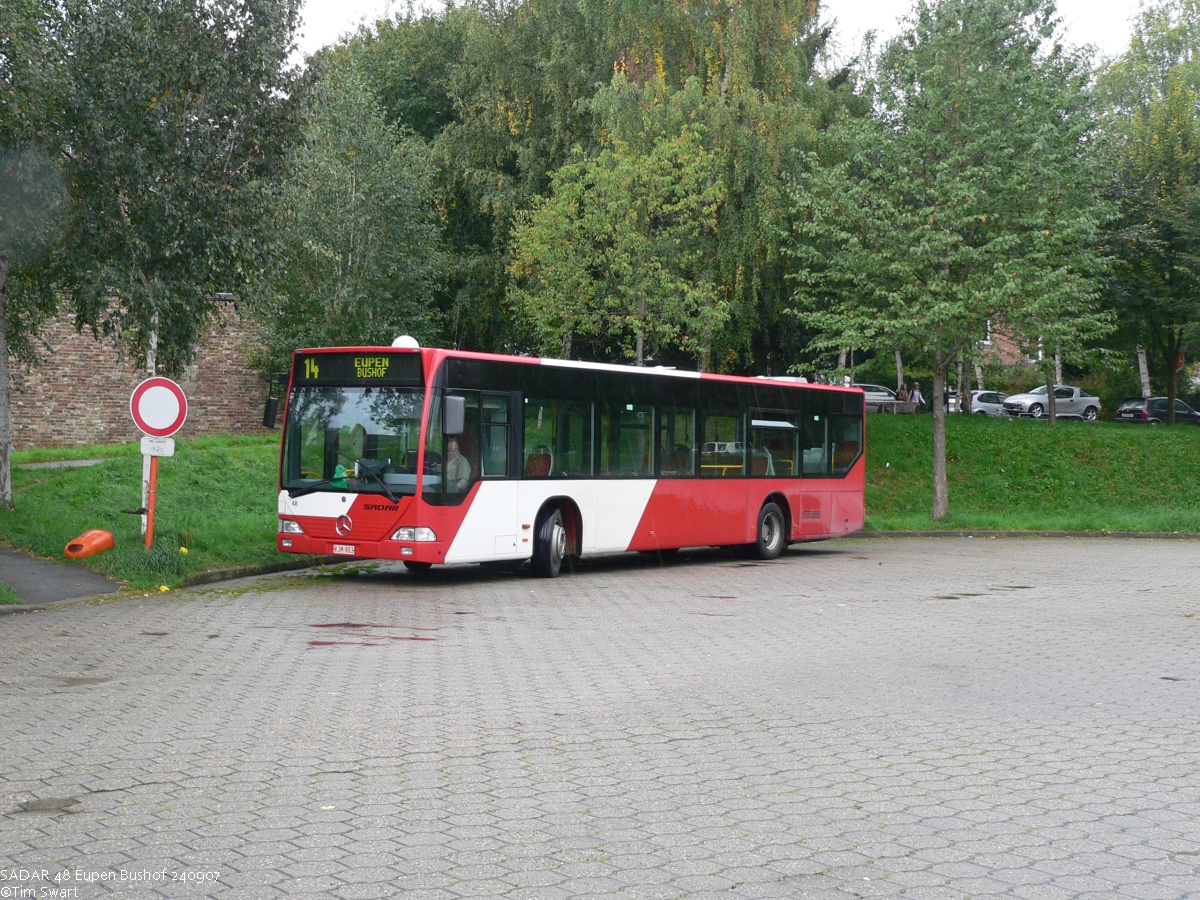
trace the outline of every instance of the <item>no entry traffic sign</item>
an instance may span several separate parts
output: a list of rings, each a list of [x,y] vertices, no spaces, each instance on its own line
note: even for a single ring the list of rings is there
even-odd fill
[[[187,402],[181,387],[173,381],[164,377],[154,376],[140,383],[133,391],[130,402],[130,411],[134,422],[141,431],[152,437],[167,437],[174,434],[182,427],[187,416]]]

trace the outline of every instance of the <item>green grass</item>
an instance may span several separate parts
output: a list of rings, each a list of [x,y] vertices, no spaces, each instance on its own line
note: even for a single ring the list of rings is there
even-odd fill
[[[868,419],[867,528],[875,530],[1066,530],[1071,531],[1200,532],[1200,427],[1156,428],[1102,423],[1010,421],[980,417],[951,417],[947,424],[950,516],[932,523],[932,416],[871,415]],[[154,549],[145,550],[138,517],[118,511],[139,506],[142,459],[137,445],[18,452],[13,473],[16,512],[0,512],[0,541],[59,560],[67,543],[91,527],[113,532],[117,546],[82,563],[125,582],[130,592],[176,587],[199,572],[297,561],[275,550],[277,437],[219,437],[177,442],[177,456],[160,460]],[[26,469],[21,463],[66,459],[104,459],[101,464],[84,468]],[[16,601],[12,592],[0,584],[0,603]]]
[[[0,511],[0,540],[44,557],[61,559],[65,545],[88,529],[101,528],[114,533],[115,548],[90,558],[84,564],[99,572],[126,582],[130,591],[158,590],[162,584],[176,588],[189,576],[206,570],[270,565],[294,558],[275,550],[278,437],[222,437],[178,441],[176,456],[160,459],[153,549],[145,549],[140,516],[120,512],[139,507],[141,498],[142,458],[137,445],[25,451],[15,454],[13,474],[15,512]],[[66,459],[104,459],[97,465],[78,468],[28,469],[21,464]]]
[[[948,518],[932,523],[932,416],[871,415],[868,419],[867,528],[881,530],[922,530],[927,529],[1200,532],[1200,428],[1188,426],[1158,427],[1060,420],[1052,429],[1044,422],[952,415],[947,422]]]

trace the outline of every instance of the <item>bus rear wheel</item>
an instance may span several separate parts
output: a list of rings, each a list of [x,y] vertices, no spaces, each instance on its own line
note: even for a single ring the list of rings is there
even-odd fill
[[[778,505],[773,502],[765,503],[759,513],[756,542],[752,545],[753,555],[757,558],[763,560],[772,560],[781,555],[785,542],[785,526],[783,514]]]
[[[555,509],[543,518],[537,530],[532,558],[533,573],[540,577],[553,578],[559,575],[563,561],[567,553],[567,535],[561,510]]]

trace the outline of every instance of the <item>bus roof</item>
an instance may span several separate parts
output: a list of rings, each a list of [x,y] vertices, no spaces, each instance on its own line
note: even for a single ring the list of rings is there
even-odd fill
[[[714,373],[703,373],[660,366],[638,367],[638,366],[559,359],[550,357],[522,356],[442,348],[379,346],[307,347],[296,350],[293,355],[320,353],[355,353],[376,354],[418,353],[422,356],[424,372],[431,374],[444,359],[453,358],[547,366],[582,370],[615,372],[638,375],[710,380],[744,384],[767,381],[790,387],[801,387],[845,393],[862,392],[850,387],[809,382],[794,376],[743,376]]]

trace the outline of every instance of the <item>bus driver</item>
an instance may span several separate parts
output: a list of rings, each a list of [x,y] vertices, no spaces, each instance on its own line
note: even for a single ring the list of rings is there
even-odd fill
[[[457,492],[466,491],[471,481],[471,465],[468,459],[460,455],[457,438],[450,438],[447,442],[446,448],[447,454],[444,469],[445,484],[448,491]]]

